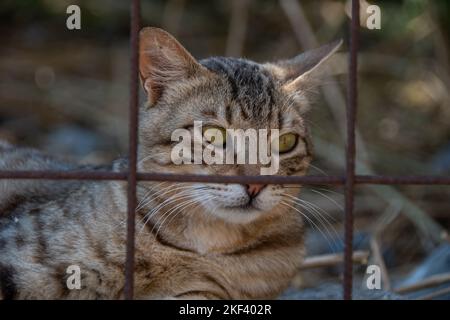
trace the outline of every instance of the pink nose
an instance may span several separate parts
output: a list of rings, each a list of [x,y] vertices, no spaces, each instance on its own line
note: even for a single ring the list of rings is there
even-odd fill
[[[247,192],[250,197],[256,197],[260,192],[266,185],[262,184],[248,184],[247,187]]]

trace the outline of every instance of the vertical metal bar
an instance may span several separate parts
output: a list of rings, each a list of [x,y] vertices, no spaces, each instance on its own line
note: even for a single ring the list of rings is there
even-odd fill
[[[344,264],[344,281],[343,296],[345,300],[352,300],[352,279],[353,267],[352,263],[353,247],[353,221],[354,199],[355,169],[355,127],[357,103],[357,59],[359,39],[359,30],[360,24],[359,11],[360,9],[359,0],[352,0],[352,15],[351,24],[349,73],[348,94],[347,117],[347,133],[346,156],[346,173],[345,196],[345,241]]]
[[[134,287],[134,267],[135,245],[135,210],[137,201],[136,196],[137,172],[137,166],[138,112],[138,63],[139,41],[138,37],[140,21],[140,0],[132,0],[131,6],[130,45],[131,62],[130,71],[130,91],[129,114],[129,149],[128,178],[127,225],[126,259],[125,268],[125,282],[124,293],[125,299],[133,299]]]

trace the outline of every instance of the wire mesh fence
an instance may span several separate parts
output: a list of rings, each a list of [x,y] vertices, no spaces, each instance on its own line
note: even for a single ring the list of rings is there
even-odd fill
[[[135,212],[137,201],[136,187],[139,181],[203,182],[218,183],[235,183],[248,184],[252,183],[275,184],[335,185],[340,185],[345,187],[344,270],[343,293],[344,299],[352,299],[353,214],[354,210],[354,193],[356,185],[363,184],[406,185],[410,184],[425,185],[450,185],[450,177],[440,176],[406,176],[356,175],[355,170],[355,159],[356,155],[355,140],[355,130],[358,89],[357,76],[360,22],[359,17],[360,4],[358,0],[352,0],[352,17],[350,25],[350,35],[349,44],[350,48],[347,93],[347,114],[346,165],[345,174],[340,176],[232,176],[186,175],[155,173],[142,173],[137,171],[138,124],[139,96],[139,81],[138,74],[140,14],[140,0],[131,0],[130,42],[131,60],[130,69],[129,132],[129,159],[127,172],[85,171],[0,171],[0,179],[36,179],[59,180],[118,180],[127,181],[127,211],[127,248],[125,267],[125,282],[124,293],[125,299],[133,299],[134,293],[135,220]]]

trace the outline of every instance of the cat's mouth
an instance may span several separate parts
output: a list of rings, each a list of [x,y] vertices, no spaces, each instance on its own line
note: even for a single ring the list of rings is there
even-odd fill
[[[260,210],[260,209],[254,206],[251,200],[247,203],[242,205],[224,206],[223,208],[225,209],[232,210],[251,211],[256,210]]]
[[[225,209],[237,211],[241,211],[248,212],[252,211],[253,212],[262,210],[255,205],[256,199],[257,198],[249,198],[249,199],[246,203],[242,204],[232,205],[226,205],[222,207]]]
[[[249,223],[253,221],[269,210],[269,208],[265,208],[263,204],[260,200],[256,201],[256,197],[251,199],[242,199],[238,202],[234,202],[222,203],[220,205],[216,202],[214,206],[210,207],[208,211],[212,214],[229,222],[240,224],[245,223]]]

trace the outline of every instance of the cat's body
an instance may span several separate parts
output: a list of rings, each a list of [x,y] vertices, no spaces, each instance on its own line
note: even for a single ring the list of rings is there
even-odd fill
[[[273,298],[286,288],[297,271],[303,256],[303,224],[294,202],[288,202],[300,189],[278,185],[250,185],[140,182],[138,186],[138,205],[136,224],[135,296],[139,299],[152,298],[195,298],[254,299]],[[173,165],[169,153],[173,145],[169,138],[173,129],[189,127],[195,119],[222,127],[247,128],[274,128],[295,133],[297,141],[280,159],[280,175],[304,175],[311,159],[311,148],[300,110],[306,104],[305,95],[298,93],[300,88],[308,88],[301,77],[307,74],[336,50],[336,44],[304,57],[299,71],[293,72],[296,61],[261,65],[244,60],[213,58],[198,63],[168,34],[158,29],[148,28],[141,33],[141,77],[152,107],[142,108],[140,115],[139,171],[151,172],[234,175],[253,175],[259,173],[259,165]],[[84,182],[17,181],[5,180],[0,185],[0,298],[31,299],[114,299],[123,297],[126,236],[126,183],[118,181]],[[65,170],[76,168],[35,151],[0,145],[0,170],[17,170],[44,169]],[[81,289],[69,289],[67,281],[71,273],[69,266],[79,266],[81,273]],[[116,160],[109,170],[126,171],[126,160]]]
[[[0,280],[2,287],[2,298],[31,299],[67,298],[72,299],[112,299],[123,298],[126,222],[126,186],[120,182],[85,182],[73,183],[61,182],[45,189],[45,196],[36,191],[31,192],[24,186],[22,197],[3,210],[0,223]],[[209,217],[197,209],[189,217],[189,221],[173,220],[167,229],[157,231],[150,222],[143,228],[142,222],[137,224],[135,291],[136,298],[269,298],[273,298],[288,285],[290,280],[295,273],[303,255],[302,240],[302,224],[298,214],[279,215],[245,226],[225,222],[217,218]],[[67,284],[68,277],[67,268],[72,265],[80,266],[82,290],[69,290]],[[157,206],[158,202],[152,202],[138,211],[138,221],[146,211]],[[39,162],[44,157],[35,152],[29,160]],[[162,215],[173,207],[167,207],[161,214]],[[118,160],[116,170],[122,166]],[[49,183],[41,182],[42,187]],[[0,169],[11,169],[7,166]]]

